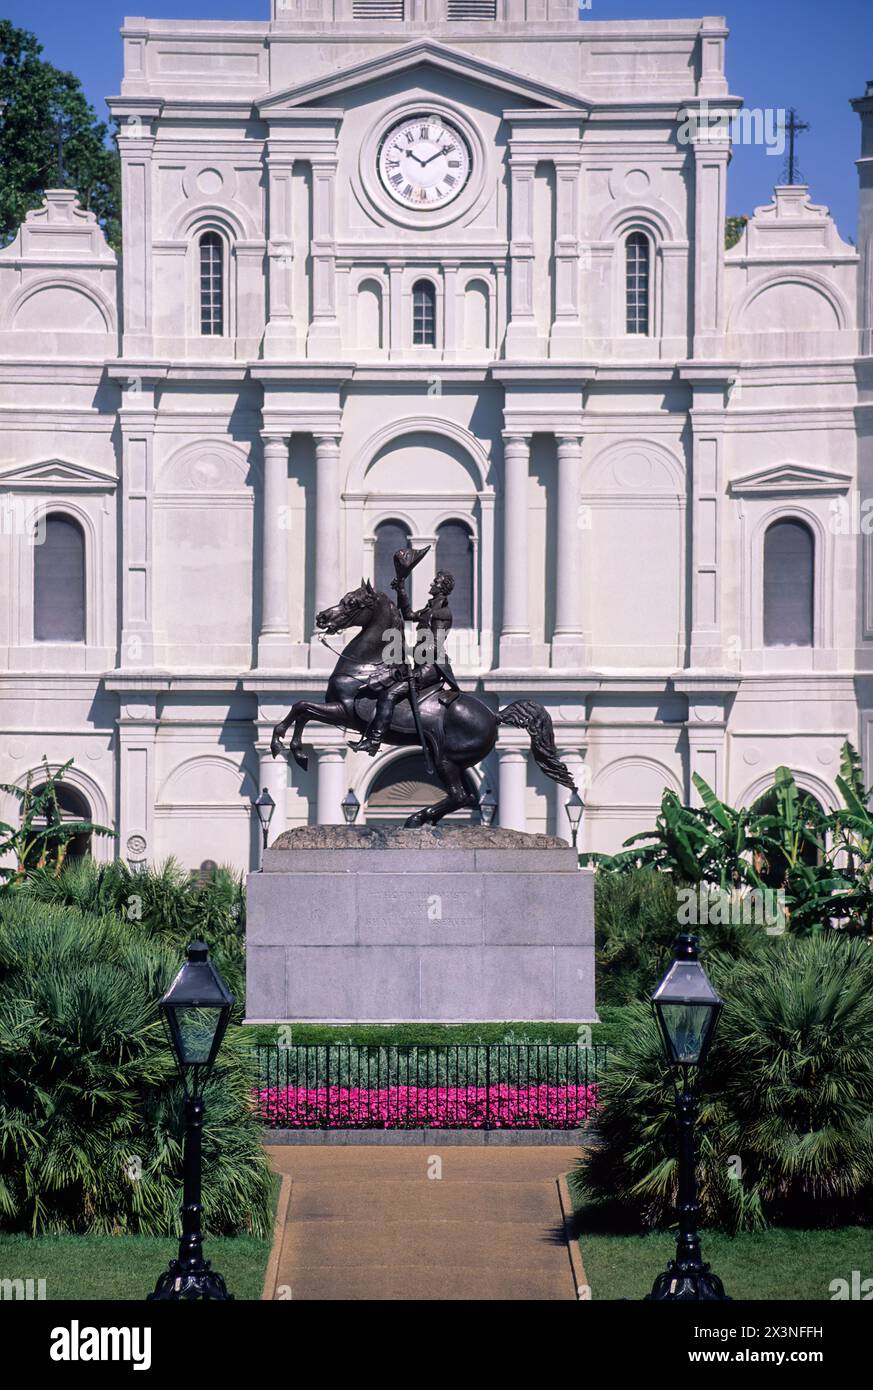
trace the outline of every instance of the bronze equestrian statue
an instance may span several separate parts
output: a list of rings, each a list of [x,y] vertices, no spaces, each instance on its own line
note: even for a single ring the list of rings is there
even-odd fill
[[[452,623],[449,599],[455,580],[443,571],[435,576],[425,608],[413,612],[405,584],[411,571],[428,550],[398,550],[394,557],[396,603],[364,580],[332,607],[316,614],[316,626],[328,636],[356,626],[362,630],[342,651],[329,681],[324,702],[298,701],[273,731],[271,752],[278,757],[287,728],[294,726],[289,748],[300,768],[307,769],[309,759],[301,752],[303,728],[310,720],[355,731],[363,736],[353,747],[375,754],[383,744],[421,746],[428,772],[434,769],[447,794],[442,800],[411,815],[405,823],[408,828],[435,823],[451,812],[478,805],[477,787],[469,771],[493,750],[501,723],[528,730],[535,762],[550,778],[572,789],[576,787],[568,770],[557,756],[551,719],[546,709],[531,701],[516,701],[496,715],[482,700],[459,689],[444,649]],[[412,663],[405,657],[404,620],[418,623]]]

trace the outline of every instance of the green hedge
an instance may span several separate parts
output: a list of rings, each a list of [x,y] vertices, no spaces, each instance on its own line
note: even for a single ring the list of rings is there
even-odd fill
[[[847,1223],[870,1215],[873,1186],[873,952],[866,941],[829,936],[766,938],[767,957],[731,962],[711,959],[708,969],[726,1002],[710,1054],[700,1075],[701,1113],[697,1130],[700,1195],[705,1220],[732,1230],[759,1229],[773,1222]],[[609,1203],[618,1219],[648,1229],[673,1221],[677,1190],[674,1095],[659,1036],[648,1006],[642,1003],[627,1011],[630,1026],[600,1085],[602,1147],[589,1150],[572,1179],[579,1200]]]
[[[125,919],[42,902],[22,891],[0,895],[0,1223],[8,1231],[166,1234],[179,1228],[183,1096],[155,1003],[181,964],[180,952],[134,929]],[[270,1173],[251,1099],[237,1028],[230,1029],[205,1099],[207,1115],[204,1139],[204,1221],[211,1233],[264,1235],[269,1228]]]

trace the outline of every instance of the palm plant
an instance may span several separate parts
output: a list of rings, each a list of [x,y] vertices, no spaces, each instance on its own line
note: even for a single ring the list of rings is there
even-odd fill
[[[159,865],[134,873],[121,860],[99,866],[89,859],[65,864],[60,872],[37,870],[29,874],[20,891],[43,902],[72,906],[89,913],[115,915],[146,939],[159,941],[181,955],[188,940],[195,936],[205,941],[236,998],[241,1001],[244,993],[245,892],[241,876],[230,868],[217,868],[206,883],[186,873],[172,858]]]
[[[134,933],[117,916],[93,914],[14,893],[0,902],[0,1220],[7,1228],[49,1231],[168,1233],[177,1229],[181,1190],[181,1089],[159,1017],[156,1002],[180,964],[177,950]],[[253,1109],[244,1054],[231,1028],[205,1098],[209,1119],[204,1134],[204,1220],[212,1232],[267,1231],[270,1175]]]
[[[701,1079],[701,1113],[697,1128],[699,1193],[705,1221],[737,1231],[797,1217],[831,1223],[862,1218],[870,1213],[873,1178],[873,957],[865,944],[828,934],[800,938],[789,935],[769,941],[767,970],[755,959],[734,962],[710,955],[706,967],[727,1004]],[[658,1030],[646,1005],[640,1004],[630,1020],[626,1038],[599,1085],[601,1146],[588,1151],[572,1182],[583,1199],[617,1204],[624,1217],[646,1227],[670,1224],[678,1195],[674,1100]]]

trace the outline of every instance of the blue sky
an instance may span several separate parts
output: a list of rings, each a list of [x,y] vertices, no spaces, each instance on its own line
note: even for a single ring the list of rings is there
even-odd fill
[[[854,162],[859,152],[858,120],[847,103],[873,78],[873,0],[757,0],[699,0],[592,0],[592,9],[583,12],[583,19],[602,20],[677,18],[724,11],[731,32],[726,51],[730,89],[750,107],[796,107],[813,128],[799,142],[801,171],[815,201],[829,206],[843,236],[855,238],[857,222],[857,182]],[[149,17],[258,20],[268,17],[270,0],[134,0],[126,5],[109,0],[88,0],[84,6],[67,0],[8,0],[0,5],[0,16],[35,32],[51,62],[77,73],[100,117],[107,117],[103,98],[120,90],[122,51],[118,32],[125,14],[143,9]],[[782,160],[756,146],[736,148],[729,176],[728,212],[751,213],[755,206],[769,201],[772,187],[781,177]]]

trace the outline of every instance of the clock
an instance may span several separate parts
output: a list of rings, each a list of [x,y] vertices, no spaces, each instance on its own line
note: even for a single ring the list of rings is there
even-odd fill
[[[453,201],[465,187],[472,169],[472,156],[466,139],[454,125],[438,115],[417,114],[405,118],[387,130],[380,144],[377,159],[379,178],[388,195],[403,207],[421,210],[442,208]]]

